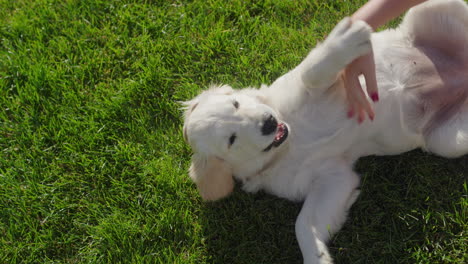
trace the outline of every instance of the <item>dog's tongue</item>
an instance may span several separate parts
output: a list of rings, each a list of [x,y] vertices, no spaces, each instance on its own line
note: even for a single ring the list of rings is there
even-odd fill
[[[284,124],[280,123],[282,124],[278,124],[278,130],[275,137],[275,141],[278,141],[283,137],[284,133]]]

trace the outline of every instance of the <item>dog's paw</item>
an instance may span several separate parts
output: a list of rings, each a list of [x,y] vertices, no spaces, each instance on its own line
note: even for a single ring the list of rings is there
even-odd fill
[[[318,252],[319,252],[317,256],[318,260],[318,263],[323,264],[333,264],[333,260],[329,253],[325,244],[321,242],[320,242],[318,243],[317,244]]]
[[[304,259],[303,263],[306,264],[333,264],[333,260],[331,256],[327,253],[329,252],[320,252],[320,253],[316,255],[313,259]]]
[[[363,21],[358,20],[353,22],[349,17],[346,17],[337,24],[324,43],[331,53],[336,55],[336,59],[343,61],[346,66],[355,59],[371,51],[372,47],[370,37],[371,39],[372,28],[368,24]]]
[[[306,252],[302,251],[304,259],[303,263],[306,264],[333,264],[333,260],[329,253],[325,243],[319,240],[315,240],[316,244],[315,243],[316,248],[312,247],[311,249]]]
[[[324,254],[326,253],[320,253],[322,254],[317,256],[317,260],[316,263],[321,264],[333,264],[333,260],[329,254],[328,253]]]

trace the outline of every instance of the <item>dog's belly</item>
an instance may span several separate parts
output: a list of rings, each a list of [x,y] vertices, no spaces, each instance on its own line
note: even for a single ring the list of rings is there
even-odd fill
[[[419,147],[424,147],[424,138],[433,131],[458,115],[468,113],[468,61],[452,56],[458,52],[449,53],[426,46],[411,47],[402,41],[394,41],[392,46],[385,44],[377,36],[375,48],[375,53],[379,91],[383,100],[375,105],[376,109],[377,122],[383,121],[375,139],[377,146],[371,146],[370,149],[375,149],[383,154],[395,154]],[[366,148],[365,144],[360,148]]]
[[[426,135],[452,118],[458,113],[468,111],[468,60],[453,56],[458,53],[453,50],[449,52],[427,46],[410,47],[397,42],[395,46],[377,47],[376,51],[377,69],[379,88],[392,97],[402,97],[394,99],[400,101],[400,108],[403,124],[410,132]],[[445,48],[450,50],[450,46]]]
[[[468,104],[468,63],[449,56],[433,49],[427,48],[420,48],[415,51],[412,57],[408,57],[415,68],[412,75],[405,86],[405,93],[416,98],[416,107],[412,107],[413,111],[412,115],[416,117],[421,115],[421,120],[426,121],[419,124],[423,134],[430,134],[431,131],[442,125],[458,113],[464,110]]]

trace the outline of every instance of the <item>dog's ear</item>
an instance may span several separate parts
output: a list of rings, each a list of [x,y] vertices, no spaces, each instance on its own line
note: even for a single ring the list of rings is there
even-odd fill
[[[226,162],[216,157],[207,157],[199,153],[195,153],[192,158],[192,163],[189,170],[189,175],[196,184],[203,199],[209,201],[217,200],[227,196],[233,191],[234,186],[234,182],[231,169]]]

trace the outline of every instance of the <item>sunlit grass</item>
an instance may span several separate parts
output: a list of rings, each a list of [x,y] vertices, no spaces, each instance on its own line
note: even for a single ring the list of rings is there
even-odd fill
[[[229,198],[213,204],[203,203],[186,173],[191,154],[181,135],[181,115],[177,101],[187,100],[212,83],[228,83],[236,87],[266,85],[296,65],[318,41],[322,40],[338,21],[358,8],[365,1],[116,1],[92,0],[48,1],[1,1],[0,8],[0,263],[300,263],[301,257],[294,233],[294,223],[301,206],[263,194],[250,195],[237,191]],[[468,159],[444,160],[417,151],[397,157],[366,158],[357,166],[363,177],[362,192],[344,228],[331,243],[332,253],[338,263],[462,263],[468,260],[467,187]]]

